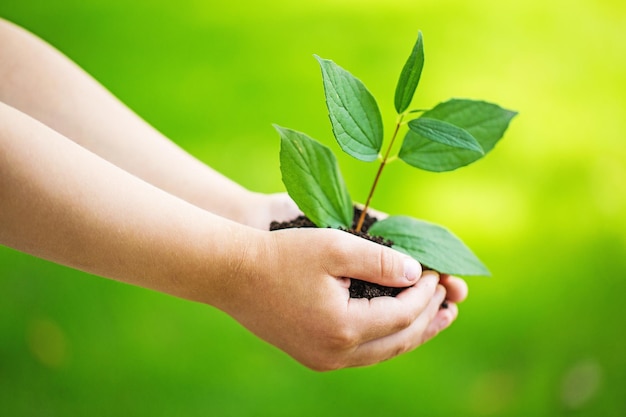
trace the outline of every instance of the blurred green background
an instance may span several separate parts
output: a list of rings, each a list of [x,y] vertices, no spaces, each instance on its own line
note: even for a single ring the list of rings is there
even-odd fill
[[[277,1],[153,1],[1,0],[0,15],[36,33],[71,57],[139,114],[194,155],[249,188],[264,192],[283,191],[278,164],[279,141],[272,122],[304,131],[335,149],[326,113],[319,70],[312,53],[332,59],[362,79],[379,101],[388,127],[393,123],[393,88],[419,28],[424,32],[426,63],[414,105],[426,108],[451,97],[485,99],[519,111],[505,138],[484,161],[452,173],[434,174],[417,171],[399,162],[388,167],[373,204],[382,211],[412,215],[446,225],[470,245],[492,270],[493,278],[469,278],[470,298],[461,306],[459,319],[450,329],[416,351],[374,367],[320,374],[307,370],[276,349],[255,338],[226,315],[212,308],[80,273],[0,247],[0,414],[8,416],[132,415],[137,416],[359,416],[626,416],[626,329],[623,310],[626,275],[626,2],[615,0],[497,1],[319,0],[313,2]],[[340,163],[354,199],[363,201],[376,167],[340,156]]]

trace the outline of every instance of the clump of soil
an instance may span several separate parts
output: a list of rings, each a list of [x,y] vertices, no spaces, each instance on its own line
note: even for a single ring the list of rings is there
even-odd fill
[[[387,287],[372,283],[352,278],[349,290],[351,298],[365,298],[369,299],[382,296],[397,296],[404,288]],[[393,242],[377,236],[372,236],[367,233],[368,229],[378,220],[367,213],[360,232],[356,232],[356,222],[361,214],[361,210],[355,206],[354,211],[354,222],[351,229],[340,229],[347,232],[379,244],[391,247]],[[312,221],[305,216],[302,215],[290,221],[284,222],[277,222],[275,221],[270,224],[270,230],[275,230],[291,228],[299,228],[308,227],[313,228],[317,227]]]

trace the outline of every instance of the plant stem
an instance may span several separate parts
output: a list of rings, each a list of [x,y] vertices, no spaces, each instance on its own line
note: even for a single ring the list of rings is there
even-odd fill
[[[373,184],[371,188],[364,207],[361,213],[356,226],[356,232],[360,232],[362,228],[371,200],[377,185],[381,174],[383,169],[387,163],[389,159],[389,155],[393,145],[396,138],[404,116],[404,113],[399,115],[396,124],[394,132],[388,147],[382,160],[375,177]]]

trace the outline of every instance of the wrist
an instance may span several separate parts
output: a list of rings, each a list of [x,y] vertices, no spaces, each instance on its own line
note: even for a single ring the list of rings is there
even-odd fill
[[[234,308],[242,297],[241,292],[250,289],[249,280],[257,275],[267,257],[262,255],[265,249],[269,232],[265,232],[207,213],[208,220],[198,228],[198,233],[194,238],[193,249],[188,253],[183,280],[178,280],[174,295],[187,299],[211,305],[223,311],[229,312]]]

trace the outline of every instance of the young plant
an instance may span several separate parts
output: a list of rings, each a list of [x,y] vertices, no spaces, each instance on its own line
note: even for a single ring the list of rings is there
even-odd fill
[[[397,119],[385,151],[381,154],[383,143],[383,126],[381,114],[375,99],[361,81],[332,61],[315,56],[321,67],[326,102],[334,136],[342,150],[356,159],[366,162],[380,161],[374,180],[359,218],[354,220],[353,202],[339,170],[337,161],[331,150],[303,133],[275,125],[281,139],[280,159],[282,178],[288,193],[302,211],[316,226],[350,229],[360,233],[381,174],[387,164],[397,159],[417,168],[434,172],[451,171],[479,160],[492,150],[503,135],[512,119],[517,113],[487,102],[464,99],[453,99],[440,103],[430,109],[409,109],[420,79],[424,62],[423,36],[419,31],[417,40],[402,70],[395,92],[395,107]],[[369,235],[378,236],[393,242],[392,247],[413,257],[427,267],[442,273],[466,276],[489,276],[489,271],[465,244],[447,229],[431,223],[406,216],[391,216],[373,224],[368,230]],[[404,126],[408,126],[396,158],[389,155]]]

